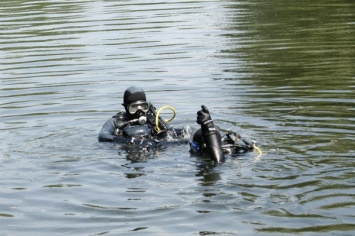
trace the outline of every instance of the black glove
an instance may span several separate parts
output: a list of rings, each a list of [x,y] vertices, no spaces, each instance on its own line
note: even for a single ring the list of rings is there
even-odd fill
[[[202,108],[201,110],[197,112],[197,123],[201,125],[207,125],[207,124],[212,122],[213,125],[213,122],[211,116],[207,107],[203,105],[200,107]]]
[[[216,131],[215,127],[208,109],[206,106],[202,105],[201,108],[202,108],[201,110],[197,112],[197,123],[200,124],[203,132],[205,134]]]

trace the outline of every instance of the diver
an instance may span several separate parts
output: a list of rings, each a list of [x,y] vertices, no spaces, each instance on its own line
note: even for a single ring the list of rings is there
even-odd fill
[[[134,144],[140,146],[137,148],[143,148],[148,150],[152,147],[154,147],[167,140],[181,141],[187,143],[190,137],[188,128],[173,128],[164,120],[160,117],[152,103],[148,102],[144,91],[140,88],[133,86],[131,86],[124,91],[123,104],[125,112],[121,111],[105,122],[99,134],[98,138],[99,142],[118,142],[132,145]]]
[[[140,88],[133,86],[126,89],[123,99],[123,105],[126,112],[119,112],[111,118],[105,122],[99,134],[98,138],[99,142],[118,142],[127,144],[144,151],[148,151],[153,147],[157,147],[163,143],[176,142],[190,144],[190,153],[197,155],[207,155],[213,162],[217,163],[224,162],[226,153],[239,154],[252,151],[254,147],[254,143],[243,139],[236,133],[228,132],[222,136],[214,124],[210,114],[206,106],[201,106],[201,110],[197,112],[197,122],[202,127],[196,131],[191,141],[190,138],[191,137],[189,127],[179,128],[174,128],[167,123],[171,120],[164,120],[159,116],[161,108],[157,112],[155,107],[149,102],[147,102],[145,92]],[[173,110],[175,118],[175,110],[169,108]]]
[[[225,162],[225,154],[242,154],[251,151],[256,147],[254,142],[243,138],[235,132],[228,132],[222,136],[219,131],[215,126],[208,109],[206,106],[202,105],[201,110],[197,112],[197,123],[201,125],[201,128],[197,130],[193,136],[193,140],[189,141],[190,147],[190,153],[197,155],[206,155],[212,160],[216,163]]]

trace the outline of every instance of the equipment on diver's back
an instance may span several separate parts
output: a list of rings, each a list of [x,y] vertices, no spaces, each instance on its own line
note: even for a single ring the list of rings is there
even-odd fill
[[[233,132],[228,131],[222,138],[222,147],[225,153],[234,154],[242,154],[250,151],[255,150],[258,152],[258,156],[254,158],[256,162],[257,161],[258,161],[263,154],[262,150],[257,146],[256,145],[256,141],[243,138],[238,134],[234,132]]]

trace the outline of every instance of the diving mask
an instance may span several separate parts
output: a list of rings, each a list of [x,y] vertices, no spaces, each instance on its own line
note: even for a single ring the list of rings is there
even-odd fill
[[[128,105],[128,111],[130,114],[134,114],[139,110],[140,110],[146,113],[147,112],[149,111],[149,103],[144,101],[137,101],[139,102],[135,102]]]

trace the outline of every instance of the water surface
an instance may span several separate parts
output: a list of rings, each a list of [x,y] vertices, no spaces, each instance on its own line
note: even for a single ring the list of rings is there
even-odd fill
[[[0,138],[0,161],[2,168],[0,191],[0,235],[131,235],[275,235],[353,235],[355,231],[354,217],[355,195],[354,168],[355,100],[354,65],[355,59],[354,28],[355,2],[346,0],[308,1],[247,0],[235,1],[169,1],[165,2],[90,0],[58,1],[4,1],[0,5]],[[243,156],[229,156],[223,165],[212,167],[199,158],[189,156],[188,145],[169,146],[139,157],[128,154],[117,144],[97,143],[97,135],[103,123],[120,109],[124,90],[131,85],[141,86],[156,107],[171,105],[178,111],[172,124],[177,127],[188,125],[197,130],[196,112],[202,104],[207,105],[221,130],[232,130],[257,141],[264,154],[258,162],[256,152]]]

